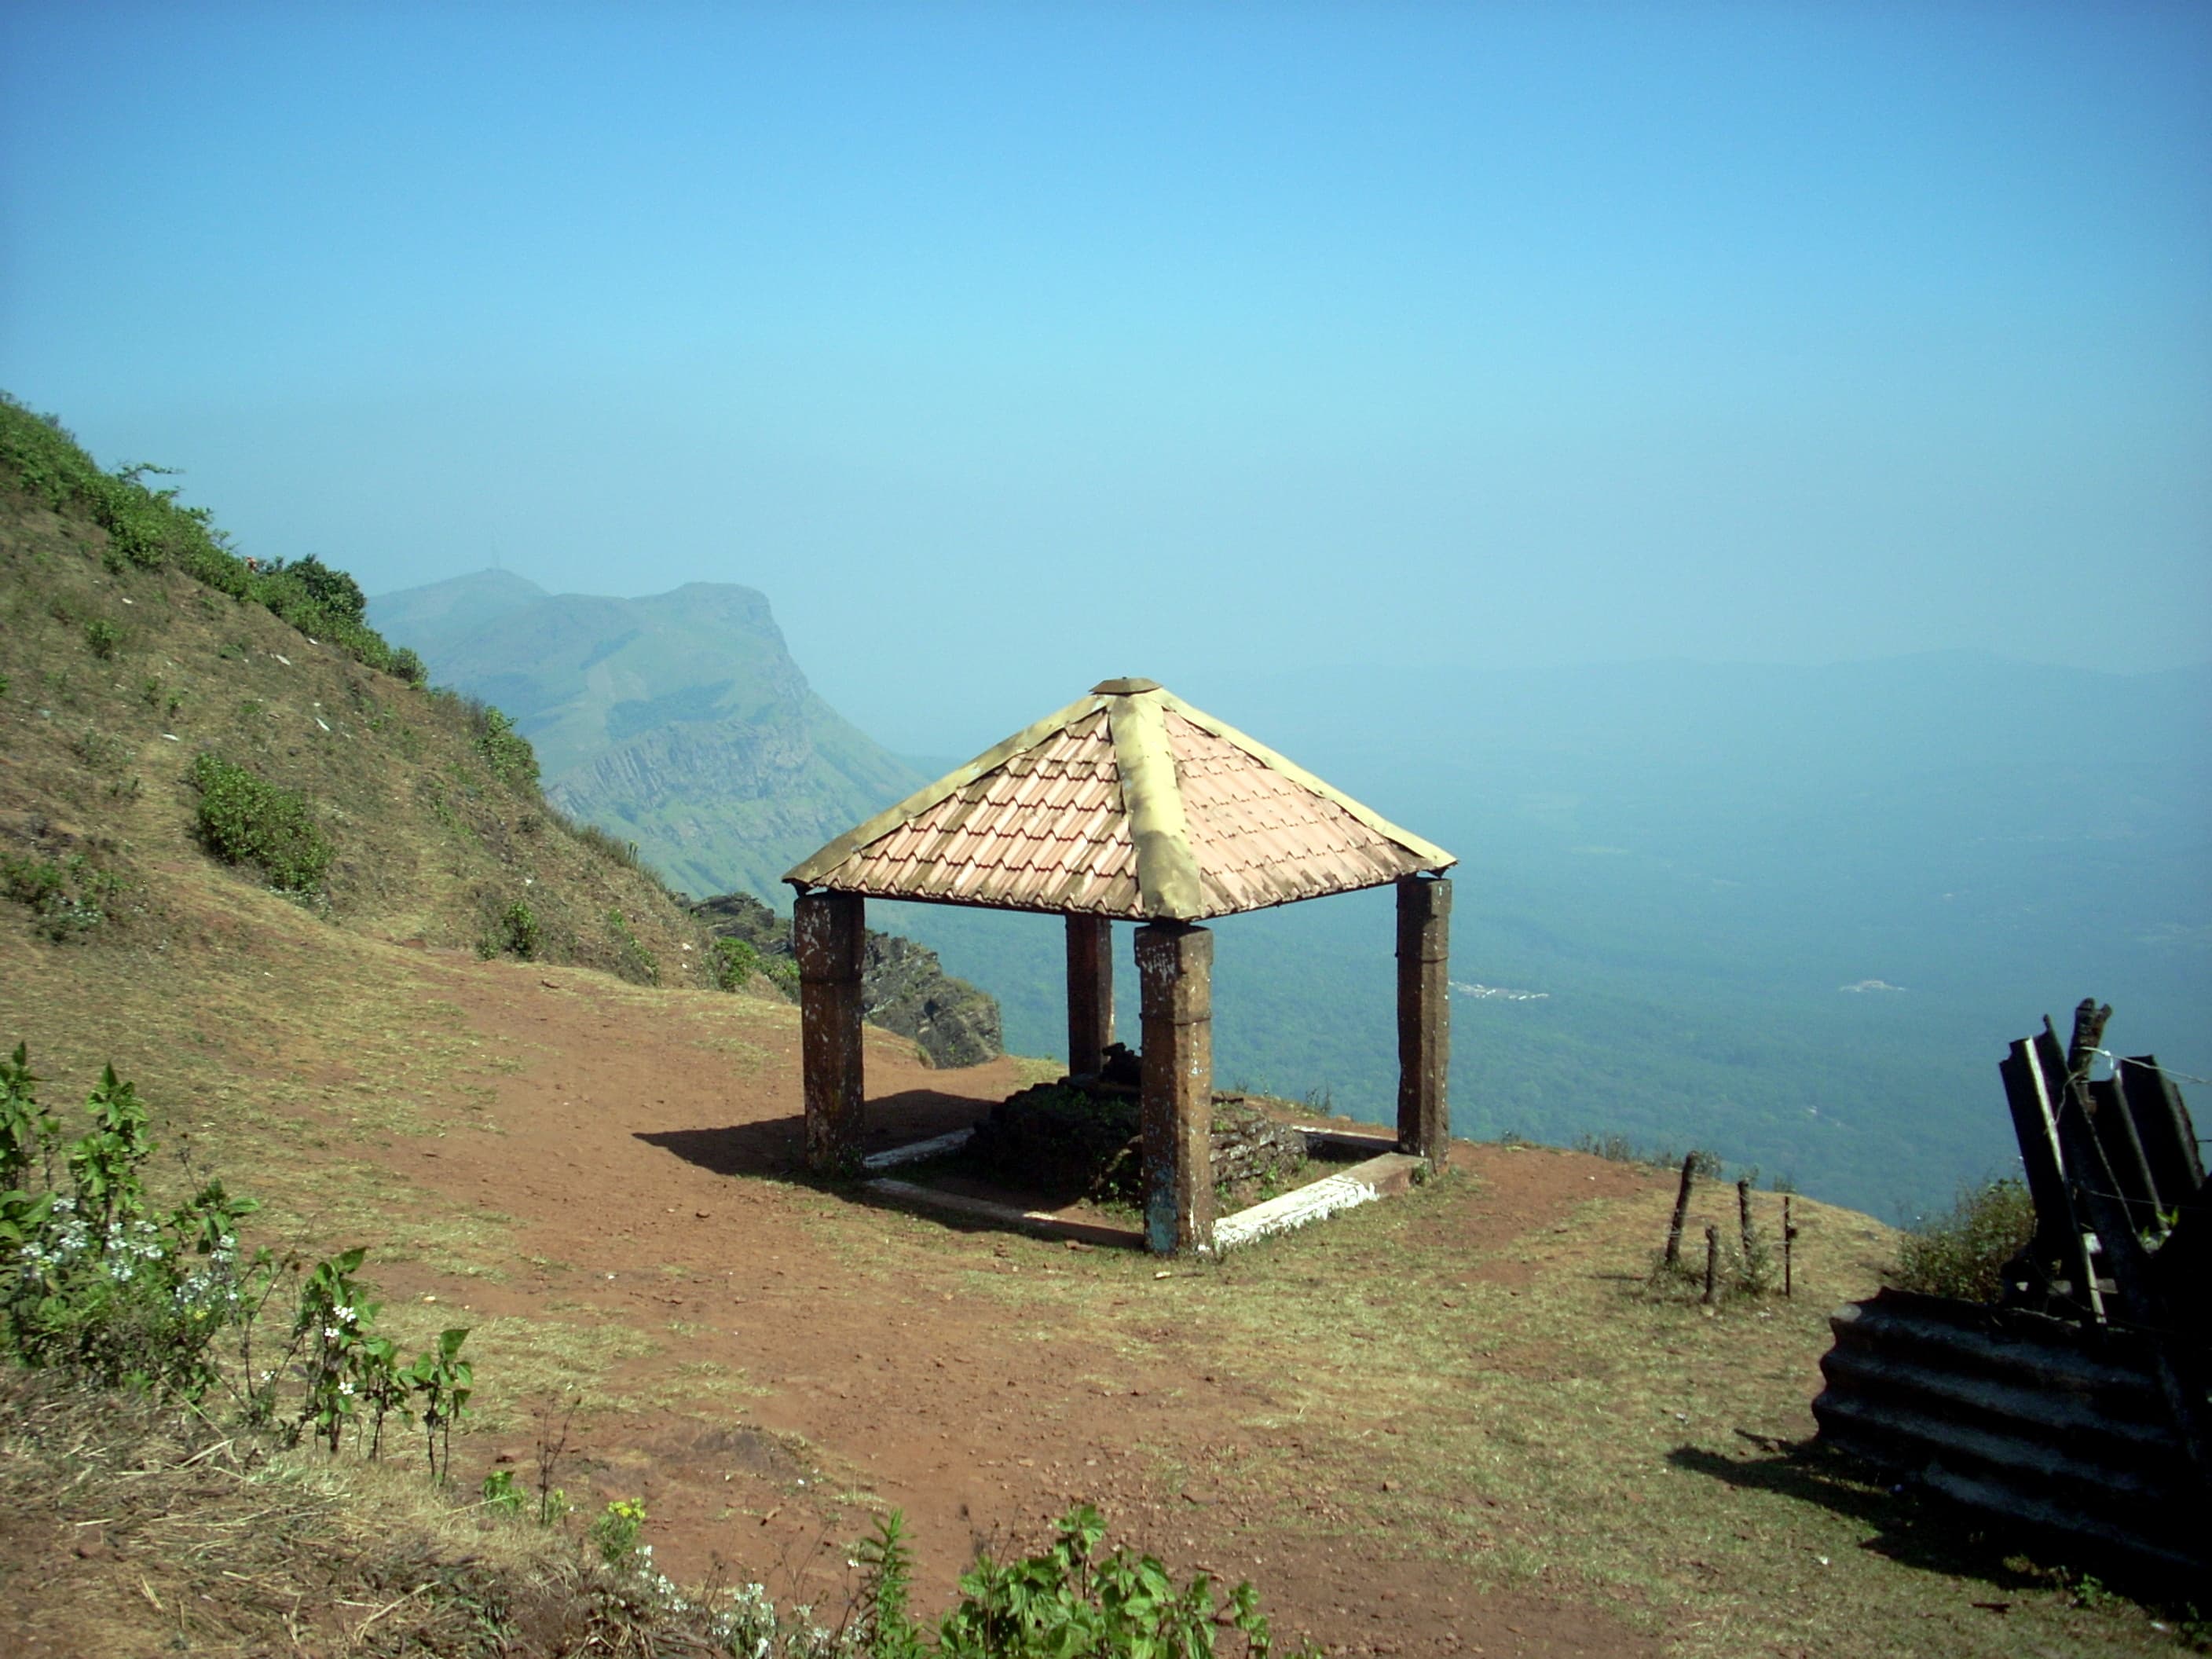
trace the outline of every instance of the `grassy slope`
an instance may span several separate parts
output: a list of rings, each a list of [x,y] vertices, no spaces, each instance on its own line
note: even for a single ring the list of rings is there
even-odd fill
[[[198,797],[186,775],[195,754],[214,751],[303,795],[336,853],[319,910],[338,927],[434,945],[475,945],[512,904],[526,903],[538,920],[544,957],[679,983],[703,983],[698,932],[660,884],[551,812],[527,778],[501,776],[478,741],[483,721],[456,698],[422,691],[175,568],[150,569],[111,557],[108,535],[79,514],[62,513],[0,483],[0,850],[39,863],[77,855],[122,882],[95,942],[143,964],[184,948],[170,895],[180,875],[204,863],[192,830]],[[254,881],[241,870],[222,878],[240,890]]]

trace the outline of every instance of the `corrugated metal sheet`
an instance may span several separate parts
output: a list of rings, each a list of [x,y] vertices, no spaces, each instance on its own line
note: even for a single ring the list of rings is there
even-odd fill
[[[1915,1478],[1926,1491],[1980,1512],[1982,1521],[2054,1535],[2065,1551],[2114,1554],[2197,1579],[2212,1566],[2212,1535],[2203,1524],[2208,1494],[2154,1383],[2148,1344],[2110,1328],[2087,1331],[2044,1316],[1885,1290],[1869,1301],[1846,1304],[1831,1316],[1836,1344],[1820,1363],[1827,1386],[1811,1405],[1824,1442]]]
[[[1449,867],[1452,856],[1384,820],[1259,744],[1146,681],[1112,681],[823,848],[786,876],[793,884],[889,897],[1135,919],[1194,920],[1384,884],[1407,873]]]

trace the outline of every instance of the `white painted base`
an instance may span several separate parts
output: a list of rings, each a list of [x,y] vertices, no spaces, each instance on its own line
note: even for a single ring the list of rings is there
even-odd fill
[[[926,1139],[889,1148],[866,1156],[862,1160],[864,1168],[872,1170],[882,1170],[954,1151],[967,1142],[973,1133],[972,1129],[963,1128]]]
[[[1380,1197],[1376,1187],[1348,1173],[1326,1176],[1217,1221],[1213,1232],[1216,1249],[1228,1250],[1267,1235],[1290,1231]]]

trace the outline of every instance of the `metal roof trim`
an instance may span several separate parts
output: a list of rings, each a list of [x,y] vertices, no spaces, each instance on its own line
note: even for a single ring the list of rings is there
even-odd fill
[[[1240,748],[1258,762],[1341,808],[1369,829],[1398,843],[1425,861],[1422,868],[1439,872],[1457,864],[1455,855],[1395,824],[1249,736],[1163,690],[1154,695],[1163,708],[1171,709],[1212,735]]]
[[[1147,915],[1182,921],[1196,918],[1206,908],[1199,867],[1193,850],[1174,757],[1170,746],[1158,691],[1155,690],[1115,696],[1107,714],[1136,861],[1140,907]]]
[[[823,879],[854,853],[1019,755],[1047,741],[1066,727],[1115,701],[1091,693],[1011,736],[975,758],[823,846],[783,875],[783,881],[800,890],[828,884]]]

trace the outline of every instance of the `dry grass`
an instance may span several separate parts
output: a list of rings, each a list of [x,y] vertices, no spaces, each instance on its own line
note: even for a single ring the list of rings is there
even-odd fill
[[[54,1655],[94,1656],[171,1650],[197,1653],[548,1654],[575,1650],[594,1638],[605,1649],[652,1651],[568,1535],[502,1517],[433,1489],[404,1458],[377,1463],[311,1450],[276,1451],[268,1443],[220,1430],[196,1413],[56,1385],[52,1378],[0,1376],[0,1510],[19,1639]]]
[[[2171,1653],[2178,1638],[2145,1611],[2015,1556],[1808,1444],[1827,1313],[1840,1299],[1870,1293],[1895,1254],[1895,1235],[1862,1215],[1798,1198],[1800,1296],[1741,1297],[1713,1313],[1650,1291],[1647,1259],[1666,1229],[1672,1183],[1657,1181],[1637,1199],[1588,1203],[1555,1225],[1484,1255],[1454,1248],[1450,1214],[1483,1200],[1472,1178],[1455,1173],[1413,1194],[1160,1281],[1150,1260],[1100,1252],[1069,1261],[1051,1244],[1008,1240],[1008,1259],[980,1265],[968,1240],[912,1218],[825,1218],[823,1244],[867,1229],[872,1252],[843,1251],[842,1268],[862,1279],[889,1240],[939,1256],[961,1296],[993,1299],[1009,1311],[1008,1340],[1048,1341],[1071,1334],[1105,1344],[1127,1367],[1097,1385],[1116,1390],[1202,1350],[1269,1382],[1273,1401],[1247,1414],[1237,1442],[1212,1450],[1204,1479],[1272,1531],[1340,1541],[1383,1533],[1468,1568],[1477,1583],[1605,1604],[1681,1655],[1797,1653],[1841,1656]],[[1165,1447],[1138,1447],[1170,1491],[1192,1474]],[[1778,1198],[1759,1195],[1759,1221],[1778,1226]]]

